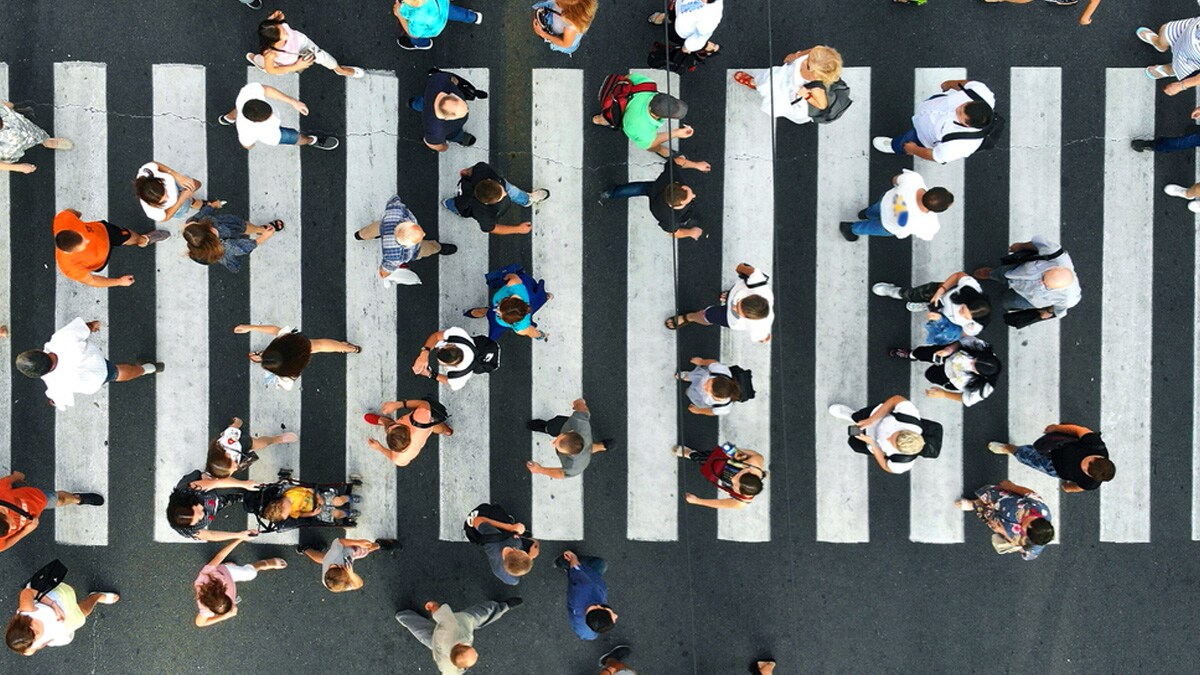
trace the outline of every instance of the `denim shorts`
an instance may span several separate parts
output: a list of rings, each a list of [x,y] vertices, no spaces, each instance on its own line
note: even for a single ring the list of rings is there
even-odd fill
[[[728,327],[728,310],[726,305],[721,304],[710,306],[704,310],[704,319],[712,325],[724,327]]]
[[[45,495],[47,499],[47,503],[44,509],[52,509],[56,507],[58,497],[56,492],[44,490],[39,488],[40,491]]]
[[[280,145],[295,145],[299,143],[300,135],[297,130],[285,127],[280,127]]]
[[[117,380],[119,373],[117,368],[115,364],[108,360],[106,360],[107,371],[107,375],[105,383],[113,382]]]
[[[1022,445],[1017,447],[1014,455],[1019,462],[1024,465],[1053,477],[1058,477],[1049,454],[1044,454],[1040,452],[1032,445]]]

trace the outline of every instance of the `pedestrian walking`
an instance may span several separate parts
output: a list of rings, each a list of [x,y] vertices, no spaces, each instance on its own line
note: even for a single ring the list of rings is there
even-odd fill
[[[286,569],[288,563],[281,558],[268,558],[249,564],[240,565],[226,561],[232,553],[247,537],[240,537],[231,540],[203,567],[193,583],[193,591],[197,606],[195,625],[202,628],[210,626],[237,616],[239,599],[236,584],[254,580],[261,571]]]
[[[229,541],[239,537],[257,535],[257,530],[242,530],[237,532],[215,531],[208,529],[220,511],[231,505],[241,503],[247,491],[257,491],[260,485],[254,481],[231,478],[205,478],[198,469],[182,477],[169,496],[166,516],[172,528],[182,536],[203,541]],[[234,490],[219,493],[216,490]]]
[[[321,150],[334,150],[340,145],[339,139],[332,136],[318,136],[282,126],[282,122],[267,99],[278,100],[294,108],[298,113],[307,117],[309,110],[306,104],[270,86],[257,83],[249,83],[240,90],[233,109],[218,117],[218,123],[225,126],[236,125],[239,142],[245,149],[250,149],[260,142],[266,145],[290,145],[309,146]]]
[[[915,313],[926,312],[928,320],[926,326],[929,344],[947,344],[960,339],[962,335],[975,336],[979,334],[990,319],[991,303],[977,280],[964,272],[954,272],[942,282],[931,282],[913,287],[904,287],[887,282],[878,282],[871,287],[874,295],[905,301],[908,310]]]
[[[434,68],[429,72],[423,94],[408,99],[408,108],[422,115],[423,141],[429,148],[438,152],[446,152],[451,142],[467,147],[473,146],[477,138],[464,129],[469,116],[469,101],[487,98],[487,92],[480,90],[459,75]]]
[[[658,92],[656,84],[651,78],[633,73],[625,75],[610,75],[602,86],[598,97],[602,111],[592,117],[592,124],[620,129],[638,147],[666,158],[671,156],[670,140],[688,138],[694,134],[694,129],[686,125],[659,131],[668,119],[681,120],[687,113],[688,107],[685,102],[668,94]]]
[[[1171,52],[1171,64],[1149,66],[1144,70],[1151,79],[1164,79],[1173,77],[1177,80],[1166,85],[1163,90],[1169,97],[1200,85],[1200,16],[1168,22],[1155,31],[1145,27],[1138,27],[1135,35],[1161,53]]]
[[[275,337],[262,351],[248,353],[249,360],[260,364],[265,371],[264,382],[284,390],[292,390],[314,354],[327,353],[357,354],[362,352],[362,347],[345,341],[323,338],[310,338],[291,326],[239,324],[232,329],[235,334],[261,333]]]
[[[677,457],[701,464],[700,470],[702,475],[719,489],[729,495],[729,499],[720,498],[712,499],[701,498],[690,492],[685,493],[685,501],[690,504],[716,509],[743,508],[762,492],[768,473],[765,468],[765,457],[752,450],[740,448],[731,443],[725,443],[709,451],[697,451],[682,445],[675,446],[671,451]]]
[[[431,334],[424,343],[412,366],[413,374],[433,379],[455,391],[461,389],[474,374],[489,374],[499,367],[501,354],[499,344],[483,335],[472,336],[463,329],[454,326]]]
[[[464,533],[468,540],[482,548],[486,555],[493,575],[507,585],[514,586],[519,584],[520,578],[528,574],[540,552],[540,543],[529,535],[526,525],[513,518],[501,505],[484,503],[478,506],[468,514],[464,523]]]
[[[336,58],[321,48],[306,35],[290,26],[282,10],[275,10],[258,26],[259,53],[246,53],[247,60],[253,65],[273,75],[303,72],[315,63],[344,77],[361,78],[365,76],[364,68],[340,65]]]
[[[550,334],[541,331],[533,321],[534,314],[546,303],[553,299],[553,294],[546,292],[544,280],[538,280],[527,274],[519,264],[512,264],[485,274],[485,280],[492,293],[490,307],[476,307],[463,312],[464,316],[470,318],[487,318],[489,323],[488,339],[496,340],[509,331],[532,339],[546,341]]]
[[[459,675],[477,664],[479,655],[473,645],[476,631],[494,623],[512,609],[522,604],[522,598],[515,597],[502,601],[488,601],[471,606],[457,613],[447,604],[431,601],[425,603],[424,609],[430,616],[429,620],[412,610],[402,610],[395,615],[396,620],[427,648],[431,651],[434,662],[441,675]]]
[[[623,662],[631,655],[632,649],[627,645],[618,645],[607,652],[599,658],[598,665],[600,668],[599,675],[637,675],[636,671]]]
[[[856,241],[862,236],[892,237],[903,239],[912,236],[925,241],[931,241],[940,229],[938,214],[946,211],[954,202],[954,195],[944,187],[928,188],[923,177],[914,171],[905,169],[892,180],[893,188],[886,192],[881,199],[858,213],[859,220],[855,222],[841,222],[839,228],[844,238],[849,241]]]
[[[992,395],[1003,366],[989,343],[978,338],[965,337],[946,345],[924,345],[913,348],[892,348],[888,353],[893,358],[930,363],[924,374],[926,379],[935,386],[926,389],[926,397],[952,400],[961,403],[968,408]]]
[[[150,362],[139,364],[114,364],[93,344],[89,342],[90,335],[102,329],[99,321],[86,322],[77,317],[54,333],[41,350],[28,350],[17,355],[15,367],[21,374],[32,379],[41,378],[46,386],[46,394],[50,404],[61,412],[75,404],[75,394],[91,395],[96,393],[108,382],[125,382],[166,369],[162,362]]]
[[[203,200],[194,196],[203,184],[199,180],[182,174],[162,163],[150,161],[140,167],[133,182],[134,193],[147,217],[156,222],[161,223],[176,219],[183,221],[207,203]],[[218,208],[225,203],[215,200],[210,205]]]
[[[551,197],[548,189],[540,188],[526,192],[503,178],[487,162],[479,162],[473,166],[460,170],[457,195],[443,200],[442,205],[452,213],[461,217],[474,218],[483,232],[496,235],[528,234],[533,229],[530,220],[514,225],[498,224],[500,220],[512,210],[513,205],[523,208],[543,202]]]
[[[718,325],[736,331],[748,331],[753,342],[769,343],[772,337],[771,328],[774,318],[774,299],[768,274],[745,263],[740,263],[735,270],[739,278],[733,287],[719,296],[719,303],[702,309],[679,314],[666,319],[665,326],[672,331],[692,323],[704,326]]]
[[[1143,152],[1148,150],[1159,153],[1172,153],[1195,149],[1200,146],[1200,130],[1173,137],[1158,137],[1151,139],[1135,139],[1131,141],[1132,150]],[[1195,212],[1200,213],[1200,204],[1194,201],[1200,197],[1200,186],[1194,186],[1190,188],[1181,188],[1188,194],[1179,194],[1169,186],[1163,190],[1169,195],[1193,200],[1188,206]],[[1200,124],[1200,107],[1194,107],[1190,114],[1191,119]]]
[[[531,474],[547,476],[552,479],[563,479],[580,476],[590,464],[594,454],[617,449],[616,440],[611,438],[594,443],[590,411],[584,399],[579,397],[572,404],[572,413],[570,417],[559,415],[549,420],[533,419],[526,423],[527,428],[536,433],[541,433],[554,437],[551,443],[562,468],[547,468],[532,460],[526,462],[526,467]]]
[[[711,164],[707,162],[695,162],[682,155],[678,155],[664,163],[662,173],[653,181],[639,181],[613,186],[601,193],[601,202],[613,199],[629,199],[635,197],[647,197],[649,208],[660,228],[677,239],[688,238],[698,240],[703,234],[702,227],[692,224],[699,221],[693,212],[696,196],[695,191],[682,180],[682,169],[692,169],[707,173],[711,171]],[[671,166],[672,162],[681,169],[678,173]]]
[[[608,589],[604,576],[609,566],[602,557],[580,556],[568,549],[553,563],[556,568],[566,570],[568,579],[567,602],[570,624],[576,635],[583,640],[595,640],[602,634],[611,632],[619,616],[608,604]]]
[[[252,439],[250,452],[244,452],[241,440],[243,421],[238,417],[233,417],[229,425],[220,436],[211,441],[208,449],[205,473],[211,478],[226,478],[245,468],[258,459],[257,451],[266,449],[272,445],[297,442],[299,439],[297,434],[291,431],[269,436],[257,436]]]
[[[754,397],[751,371],[735,366],[728,366],[713,359],[694,357],[690,361],[693,367],[690,371],[681,371],[675,374],[676,379],[688,385],[687,394],[689,400],[688,411],[694,414],[709,416],[723,416],[729,414],[733,403],[748,401]]]
[[[276,219],[263,226],[256,225],[237,215],[215,212],[219,207],[212,203],[205,203],[185,225],[182,232],[189,258],[202,265],[218,264],[235,274],[240,271],[243,257],[249,256],[257,247],[265,243],[285,227],[284,221]]]
[[[594,20],[598,5],[597,0],[542,0],[532,5],[533,11],[532,29],[535,35],[542,38],[552,51],[571,55],[578,49],[583,37]]]
[[[147,234],[140,234],[127,229],[118,227],[104,220],[83,222],[79,210],[67,209],[56,214],[52,227],[55,244],[55,258],[57,266],[66,277],[92,287],[103,288],[132,285],[135,281],[133,275],[110,277],[96,274],[107,267],[114,247],[133,246],[143,248],[169,238],[170,234],[167,230],[153,230]]]
[[[765,113],[773,116],[786,118],[797,124],[805,124],[814,120],[813,111],[825,111],[830,105],[829,89],[840,80],[843,66],[841,54],[835,49],[821,44],[811,48],[797,51],[784,57],[783,65],[770,68],[750,71],[736,71],[732,77],[735,82],[758,93],[762,99],[760,109]]]
[[[1079,425],[1061,423],[1048,425],[1041,436],[1033,444],[1023,445],[993,441],[988,443],[989,450],[995,454],[1006,454],[1014,456],[1022,464],[1059,480],[1063,491],[1070,493],[1094,490],[1115,477],[1115,466],[1109,458],[1109,452],[1099,433]]]
[[[29,174],[36,170],[36,164],[20,162],[26,151],[38,145],[55,150],[67,151],[73,149],[74,145],[69,139],[53,137],[32,122],[24,115],[16,111],[14,103],[5,101],[0,106],[0,170]]]
[[[723,0],[673,0],[668,3],[667,12],[657,11],[651,14],[647,20],[651,25],[668,27],[668,39],[671,44],[679,47],[684,54],[704,53],[705,57],[717,53],[720,49],[720,45],[711,41],[712,36],[719,25],[723,15]]]
[[[955,503],[960,510],[975,513],[993,532],[991,543],[998,554],[1021,553],[1023,560],[1034,560],[1055,537],[1049,509],[1039,495],[1030,489],[1005,480],[996,485],[986,485],[976,490],[974,499],[958,499]]]
[[[429,399],[405,399],[398,401],[381,403],[379,414],[371,413],[364,414],[364,421],[371,425],[381,427],[386,435],[387,447],[373,438],[368,438],[368,445],[385,456],[398,467],[408,466],[420,453],[431,434],[450,437],[455,431],[446,422],[448,414],[444,406]],[[405,410],[409,412],[394,417],[390,417]]]
[[[457,252],[457,246],[426,238],[426,233],[418,223],[415,216],[397,194],[388,200],[381,220],[374,221],[355,232],[354,239],[361,241],[368,241],[378,239],[381,243],[381,263],[378,273],[381,278],[388,279],[402,269],[406,269],[410,262],[436,255],[449,256]]]
[[[996,267],[980,267],[973,274],[977,279],[992,280],[1008,286],[1000,298],[1005,313],[1004,320],[1008,325],[1019,328],[1044,320],[1062,317],[1081,300],[1081,290],[1071,256],[1058,244],[1037,234],[1031,241],[1013,243],[1009,248],[1009,253],[1000,260],[1002,264]]]
[[[968,157],[981,148],[987,149],[993,146],[996,138],[1005,126],[1003,119],[995,113],[996,96],[983,82],[967,80],[948,80],[941,84],[942,93],[931,96],[921,103],[913,117],[913,128],[898,137],[877,136],[873,140],[873,147],[878,151],[889,154],[910,155],[943,164]]]
[[[920,457],[935,459],[940,455],[942,427],[939,423],[923,419],[920,412],[912,402],[899,395],[893,395],[881,404],[856,411],[844,404],[834,404],[829,407],[828,412],[835,417],[850,423],[848,444],[855,452],[872,456],[880,468],[890,474],[902,474],[911,470],[916,459]]]
[[[19,593],[17,611],[8,623],[5,633],[6,644],[13,651],[24,656],[32,656],[43,648],[64,646],[71,643],[78,629],[82,628],[97,604],[112,605],[121,600],[117,593],[91,592],[82,600],[77,600],[76,592],[73,587],[60,581],[49,588],[36,589],[30,585],[39,579],[36,575]],[[67,571],[56,561],[50,565],[59,565],[63,575]]]
[[[0,479],[0,552],[8,550],[39,527],[41,514],[46,510],[80,505],[89,506],[101,506],[106,502],[101,495],[94,493],[78,493],[66,491],[50,491],[27,485],[16,485],[25,482],[26,475],[19,471],[14,471]]]
[[[372,541],[361,539],[338,538],[334,540],[323,553],[312,547],[299,547],[298,551],[313,562],[322,566],[322,585],[332,592],[339,593],[361,589],[365,581],[354,570],[355,561],[360,560],[379,550],[394,550],[399,546],[393,539],[379,539]]]
[[[399,24],[401,35],[396,41],[397,45],[406,50],[427,50],[433,47],[433,38],[441,34],[449,21],[478,25],[482,24],[483,16],[481,12],[461,7],[447,0],[395,0],[393,7],[393,13]]]

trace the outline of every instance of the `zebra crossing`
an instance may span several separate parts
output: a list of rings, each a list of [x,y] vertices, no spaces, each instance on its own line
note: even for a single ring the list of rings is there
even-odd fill
[[[753,369],[758,397],[719,421],[719,435],[762,453],[815,453],[815,494],[790,497],[815,519],[817,542],[862,543],[870,541],[869,459],[845,450],[843,424],[824,414],[829,402],[866,402],[868,373],[867,327],[870,272],[865,243],[848,247],[833,226],[877,197],[869,181],[872,67],[850,67],[843,75],[861,102],[836,123],[816,128],[818,176],[813,367],[816,385],[811,438],[790,438],[785,449],[773,433],[772,351],[782,347],[750,343],[744,334],[722,332],[719,359]],[[1104,190],[1104,258],[1138,256],[1128,265],[1105,265],[1102,287],[1085,289],[1089,302],[1103,303],[1104,321],[1100,423],[1121,476],[1100,492],[1101,542],[1150,541],[1150,353],[1138,328],[1151,324],[1150,278],[1137,272],[1153,268],[1152,250],[1136,244],[1153,231],[1154,157],[1128,151],[1128,139],[1153,135],[1154,89],[1138,69],[1108,69],[1104,176],[1122,191]],[[533,208],[533,272],[553,269],[554,298],[541,313],[551,341],[532,344],[532,414],[553,414],[580,394],[583,384],[583,182],[592,96],[579,69],[535,69],[532,98],[533,187],[550,186],[554,198]],[[657,230],[640,199],[628,203],[626,320],[628,401],[626,537],[637,542],[678,541],[683,471],[665,449],[678,440],[676,387],[677,335],[662,329],[662,318],[675,312],[672,240]],[[208,352],[189,348],[197,335],[208,335],[208,281],[209,269],[186,260],[175,237],[156,251],[158,357],[172,365],[157,381],[154,465],[156,513],[163,513],[171,485],[199,464],[214,430],[192,410],[209,408]],[[359,533],[368,538],[397,534],[396,493],[404,477],[367,446],[360,413],[405,393],[409,355],[396,349],[399,297],[370,273],[377,262],[377,248],[350,241],[345,252],[346,320],[365,354],[346,360],[346,472],[370,475]],[[1036,232],[1058,240],[1061,209],[1063,72],[1055,67],[1011,68],[1009,92],[996,91],[1009,117],[1009,240],[1025,240]],[[722,281],[739,261],[772,268],[776,214],[772,119],[759,111],[757,98],[727,79],[723,158],[713,162],[724,183],[721,253]],[[302,326],[301,161],[296,148],[258,147],[248,153],[250,221],[285,220],[289,234],[256,251],[250,264],[251,287],[271,285],[270,295],[250,294],[250,315],[254,323]],[[396,190],[399,153],[411,151],[397,133],[403,106],[395,74],[377,71],[345,83],[346,234],[377,218],[379,208]],[[108,184],[106,74],[102,63],[63,62],[54,67],[55,135],[90,139],[88,151],[55,155],[55,209],[74,208],[97,219],[108,211],[107,191],[87,187]],[[950,503],[966,489],[963,466],[963,411],[949,402],[925,399],[920,373],[912,373],[910,397],[946,428],[942,455],[910,472],[910,540],[920,543],[963,543],[965,518]],[[152,69],[154,159],[207,183],[206,128],[217,111],[206,109],[204,66],[160,63]],[[1008,334],[1009,434],[1029,439],[1058,416],[1062,342],[1057,321]],[[492,495],[491,424],[488,415],[458,415],[453,436],[436,439],[439,534],[447,542],[461,539],[461,515]],[[105,390],[56,417],[56,487],[109,492],[108,396]],[[940,279],[964,265],[963,215],[970,201],[963,161],[944,166],[922,162],[918,170],[958,198],[934,242],[913,242],[912,282]],[[304,446],[300,395],[265,386],[258,366],[250,364],[250,425],[256,429],[300,429],[301,442],[270,448],[251,469],[251,479],[271,481],[280,467],[297,468]],[[461,324],[463,303],[476,303],[489,262],[489,236],[458,238],[459,253],[438,260],[437,277],[440,326]],[[532,528],[542,539],[582,540],[587,524],[585,481],[531,477]],[[490,99],[471,102],[471,128],[479,142],[438,156],[438,195],[454,194],[460,169],[488,159]],[[751,508],[716,513],[718,539],[745,543],[772,541],[771,480]],[[56,539],[67,545],[107,545],[110,526],[106,507],[56,510]],[[61,326],[76,315],[108,323],[108,294],[58,278],[55,321]],[[1010,461],[1009,476],[1043,494],[1066,538],[1073,504],[1062,514],[1056,483]],[[451,410],[490,410],[492,392],[485,381],[438,394]],[[912,73],[918,102],[945,80],[967,76],[958,68],[917,68]],[[11,417],[11,345],[0,340],[0,420]],[[629,180],[652,180],[662,168],[659,159],[630,146]],[[9,249],[11,182],[0,172],[0,251]],[[299,76],[271,76],[249,67],[246,76],[298,97]],[[7,322],[13,281],[6,258],[0,262],[0,322]],[[1194,471],[1192,539],[1200,539],[1200,473]],[[687,86],[675,75],[644,71],[687,101]],[[554,462],[545,439],[533,438],[527,456],[540,463]],[[480,67],[454,70],[486,90],[492,73]],[[160,517],[155,519],[154,541],[183,542]],[[0,424],[0,468],[10,464],[9,425]],[[277,105],[285,126],[298,126],[296,112]],[[439,225],[448,230],[457,217],[439,208]],[[295,542],[295,532],[271,536],[270,542]],[[0,95],[7,89],[7,68],[0,64]],[[92,338],[106,350],[104,330]],[[1200,442],[1192,442],[1198,468]],[[660,411],[649,425],[646,411]]]

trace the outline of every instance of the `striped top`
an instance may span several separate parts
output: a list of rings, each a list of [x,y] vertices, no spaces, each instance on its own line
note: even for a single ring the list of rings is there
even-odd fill
[[[385,212],[380,224],[380,238],[382,250],[382,268],[389,272],[393,272],[415,259],[419,251],[419,243],[411,246],[404,246],[395,239],[395,230],[398,225],[405,222],[417,223],[415,216],[398,195],[392,197],[388,202],[385,208]]]
[[[1200,70],[1200,17],[1175,21],[1166,24],[1163,34],[1170,45],[1175,76],[1178,80],[1182,80]]]

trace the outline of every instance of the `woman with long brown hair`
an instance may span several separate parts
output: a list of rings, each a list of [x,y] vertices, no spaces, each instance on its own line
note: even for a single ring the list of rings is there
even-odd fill
[[[198,611],[195,620],[196,627],[206,627],[232,618],[237,615],[238,597],[235,583],[251,581],[256,578],[259,572],[287,568],[287,562],[280,558],[269,558],[247,565],[239,565],[225,562],[227,558],[239,544],[248,537],[242,536],[229,542],[203,567],[193,584]]]
[[[280,10],[275,10],[258,27],[259,54],[247,53],[246,58],[250,63],[270,74],[276,75],[304,71],[315,63],[324,67],[343,77],[360,78],[365,75],[365,71],[359,67],[340,65],[335,57],[322,49],[305,34],[293,28],[286,22],[284,13]]]
[[[39,598],[37,591],[28,586],[20,591],[18,599],[18,612],[10,619],[5,632],[6,645],[13,651],[24,656],[31,656],[45,647],[64,646],[72,642],[75,632],[83,626],[97,604],[115,604],[121,598],[115,593],[91,593],[81,601],[77,601],[75,589],[66,583],[60,583]]]
[[[235,273],[240,271],[241,263],[240,258],[248,255],[278,232],[282,231],[285,225],[282,220],[274,220],[264,226],[257,226],[236,215],[216,212],[216,206],[210,201],[200,208],[199,212],[190,219],[183,229],[183,237],[187,245],[189,258],[200,264],[209,265],[216,263]]]
[[[287,390],[291,390],[310,361],[313,354],[320,353],[339,353],[356,354],[362,351],[360,346],[344,341],[323,338],[311,339],[297,329],[287,326],[240,324],[233,328],[233,333],[240,334],[255,332],[276,336],[263,351],[248,353],[250,361],[261,364],[268,374],[265,379],[269,382],[273,380],[276,387]]]
[[[595,17],[598,5],[597,0],[544,0],[533,5],[533,31],[549,45],[551,50],[571,55],[575,52]]]

